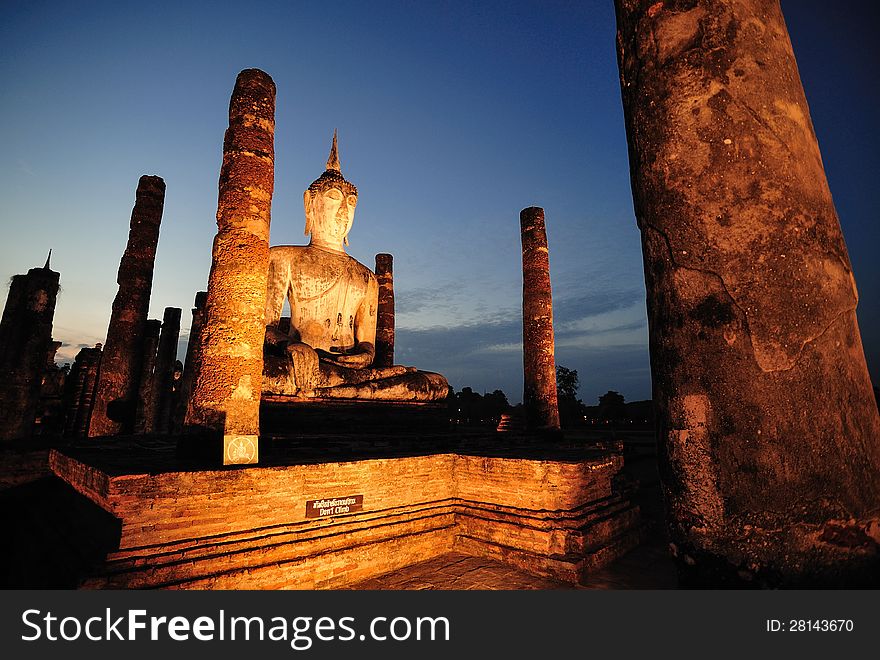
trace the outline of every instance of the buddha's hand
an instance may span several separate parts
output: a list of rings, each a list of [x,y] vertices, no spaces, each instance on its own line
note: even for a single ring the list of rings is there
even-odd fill
[[[318,359],[318,353],[310,346],[304,343],[298,342],[289,342],[285,348],[285,350],[293,362],[313,363],[317,363]]]
[[[370,366],[373,362],[375,351],[372,344],[367,342],[363,342],[358,344],[353,348],[345,352],[340,352],[334,351],[332,347],[330,352],[320,351],[320,356],[323,361],[340,366],[353,369],[362,369]]]
[[[297,387],[301,390],[310,390],[317,386],[320,373],[318,353],[309,345],[298,342],[292,342],[287,345],[285,350],[289,357],[291,364],[291,374]]]

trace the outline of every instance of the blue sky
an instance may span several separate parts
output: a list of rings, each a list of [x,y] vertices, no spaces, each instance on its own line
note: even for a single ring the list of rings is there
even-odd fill
[[[377,251],[394,254],[397,303],[397,361],[444,373],[456,389],[505,390],[512,402],[522,398],[521,277],[518,213],[529,205],[545,207],[554,295],[558,363],[578,370],[586,403],[613,388],[632,400],[651,396],[639,233],[634,222],[616,63],[612,2],[170,2],[5,2],[0,10],[0,92],[2,103],[0,167],[0,279],[42,264],[49,247],[62,280],[53,336],[65,342],[59,359],[70,361],[80,345],[104,340],[138,176],[158,173],[168,184],[149,316],[160,319],[165,306],[182,307],[185,333],[195,291],[205,289],[215,224],[218,174],[230,92],[239,69],[258,66],[277,82],[275,197],[273,201],[272,244],[303,243],[302,192],[323,169],[333,129],[338,128],[343,172],[360,190],[349,253],[372,268]],[[816,130],[861,293],[859,314],[871,372],[880,381],[880,271],[876,215],[880,149],[876,119],[880,59],[870,3],[826,4],[801,1],[783,3]]]

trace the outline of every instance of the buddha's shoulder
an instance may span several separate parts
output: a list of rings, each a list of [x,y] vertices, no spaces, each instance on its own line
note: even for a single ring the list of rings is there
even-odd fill
[[[294,267],[298,264],[304,266],[332,265],[337,269],[345,268],[354,275],[367,281],[375,278],[374,272],[347,253],[334,253],[307,245],[302,246],[280,245],[270,247],[270,260],[277,265],[288,264]]]
[[[269,250],[270,260],[276,261],[279,260],[286,260],[300,258],[308,253],[310,247],[308,246],[278,245],[276,246],[271,246]]]

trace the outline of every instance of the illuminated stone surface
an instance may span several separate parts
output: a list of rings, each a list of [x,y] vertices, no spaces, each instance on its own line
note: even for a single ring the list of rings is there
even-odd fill
[[[32,268],[25,274],[12,276],[8,295],[0,324],[0,441],[20,440],[31,437],[40,396],[40,389],[49,349],[51,345],[52,326],[57,295],[59,287],[59,273],[51,270],[48,260],[43,268]]]
[[[453,552],[348,586],[353,590],[565,590],[576,588],[585,589],[673,589],[677,584],[674,567],[664,545],[641,545],[605,567],[589,572],[578,585],[551,578],[537,576],[500,561]]]
[[[533,430],[558,430],[560,426],[557,397],[551,287],[550,283],[549,258],[543,208],[530,207],[522,210],[520,215],[522,246],[523,274],[523,312],[524,404],[527,428]]]
[[[257,69],[247,69],[239,74],[230,100],[228,128],[225,135],[219,186],[217,218],[218,232],[214,241],[201,341],[201,358],[186,418],[186,426],[193,430],[206,430],[228,436],[258,437],[260,393],[263,367],[264,314],[268,266],[271,205],[274,183],[274,134],[275,84],[267,74]]]
[[[132,212],[128,242],[120,263],[117,279],[119,289],[114,300],[103,353],[97,389],[88,432],[88,436],[104,436],[131,432],[134,428],[140,376],[142,369],[142,351],[150,299],[156,250],[164,203],[165,184],[161,177],[144,175],[139,179],[135,204]]]
[[[376,356],[373,364],[379,367],[389,367],[393,365],[394,359],[395,319],[395,310],[393,280],[393,255],[385,253],[380,253],[375,256],[375,273],[378,284],[377,324],[376,337]]]
[[[376,274],[344,252],[357,203],[357,189],[341,175],[335,133],[325,172],[304,192],[306,223],[305,233],[311,237],[307,246],[273,246],[270,252],[268,292],[266,298],[266,364],[263,385],[264,393],[305,398],[334,398],[403,401],[432,401],[446,399],[449,385],[443,376],[404,366],[382,366],[375,363],[379,284]],[[290,328],[280,329],[280,315],[286,299],[291,307]]]
[[[880,425],[856,321],[857,291],[779,3],[754,0],[670,3],[617,0],[619,58],[636,216],[642,235],[647,291],[651,361],[664,485],[671,533],[680,557],[683,577],[698,584],[864,584],[877,581],[880,492]]]

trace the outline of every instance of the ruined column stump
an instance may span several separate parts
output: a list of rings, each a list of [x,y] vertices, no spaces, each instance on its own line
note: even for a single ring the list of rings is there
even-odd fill
[[[174,373],[180,330],[180,319],[182,310],[178,308],[166,307],[164,312],[157,352],[155,375],[153,385],[156,404],[154,415],[153,427],[156,433],[165,434],[170,433],[171,415],[174,403],[173,398]]]
[[[138,404],[136,413],[135,434],[146,434],[155,432],[154,424],[157,404],[155,396],[156,392],[155,385],[157,354],[162,323],[158,320],[152,319],[147,321],[142,352],[142,369],[139,384]]]
[[[117,279],[119,289],[114,300],[104,348],[97,390],[88,433],[90,437],[131,433],[134,429],[140,376],[142,369],[142,352],[151,292],[155,258],[164,203],[165,183],[161,177],[144,175],[140,178],[136,194],[136,201],[132,212],[128,242],[120,263]]]
[[[829,189],[779,2],[763,0],[664,3],[617,0],[619,58],[635,209],[643,244],[653,382],[664,487],[670,531],[685,583],[703,585],[877,585],[880,533],[880,426],[855,315],[857,295],[850,263]]]
[[[201,291],[196,294],[192,310],[192,321],[189,333],[183,373],[182,373],[179,392],[173,423],[172,433],[180,433],[183,429],[187,409],[189,405],[196,374],[197,374],[201,358],[201,340],[204,321],[204,310],[208,292]]]
[[[99,342],[94,348],[85,347],[81,349],[75,358],[74,364],[68,377],[68,383],[65,388],[65,414],[64,437],[87,437],[89,425],[100,367],[102,352],[102,346]]]
[[[391,367],[394,363],[395,319],[395,307],[393,283],[393,255],[385,253],[380,253],[375,256],[375,272],[378,282],[378,296],[377,319],[376,340],[374,366],[379,367]]]
[[[44,268],[32,268],[25,274],[13,276],[0,324],[0,442],[26,439],[32,435],[40,394],[40,389],[50,347],[55,306],[59,287],[59,273],[50,269],[48,259]]]
[[[220,175],[217,218],[218,230],[214,242],[201,347],[201,365],[194,387],[186,422],[188,429],[222,433],[224,441],[224,463],[255,463],[258,458],[259,412],[262,383],[265,299],[267,290],[271,202],[274,182],[274,120],[275,84],[267,74],[257,69],[248,69],[239,73],[230,103],[229,124],[224,141],[223,163]]]
[[[555,370],[555,358],[549,259],[543,209],[538,207],[530,207],[522,210],[520,216],[523,263],[523,331],[524,387],[523,397],[527,429],[548,432],[558,431],[560,427]]]

